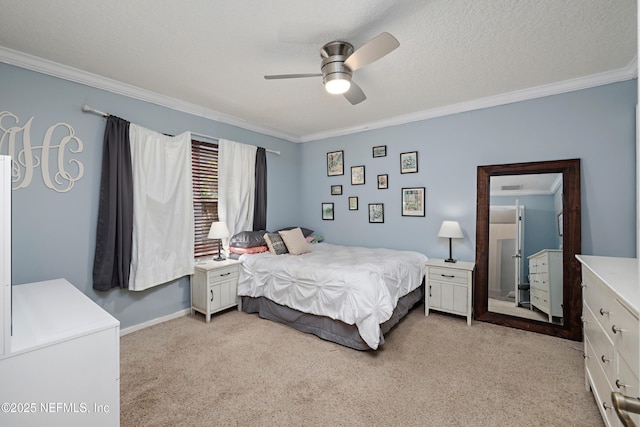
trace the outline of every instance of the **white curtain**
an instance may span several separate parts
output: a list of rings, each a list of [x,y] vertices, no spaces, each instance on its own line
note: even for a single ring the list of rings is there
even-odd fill
[[[133,235],[129,290],[140,291],[194,273],[194,224],[191,161],[191,134],[187,132],[174,137],[169,137],[131,123],[129,130],[132,162],[134,195],[133,212]]]
[[[231,237],[241,231],[251,231],[253,227],[253,220],[255,192],[255,162],[257,147],[252,145],[243,144],[231,141],[220,139],[219,144],[218,187],[218,214],[219,220],[226,223]],[[223,242],[225,249],[229,248],[227,242]]]

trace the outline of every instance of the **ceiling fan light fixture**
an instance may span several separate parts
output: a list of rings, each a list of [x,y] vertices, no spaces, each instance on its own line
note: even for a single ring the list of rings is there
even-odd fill
[[[326,91],[331,94],[343,94],[347,92],[350,88],[351,84],[349,75],[345,73],[335,73],[325,77],[324,82]]]

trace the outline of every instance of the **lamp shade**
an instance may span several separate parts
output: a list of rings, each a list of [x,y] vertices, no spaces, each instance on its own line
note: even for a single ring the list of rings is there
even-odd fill
[[[229,230],[224,222],[213,222],[209,231],[208,236],[209,239],[220,239],[229,237]]]
[[[443,222],[439,231],[438,234],[439,237],[450,238],[464,238],[463,233],[459,224],[458,221],[443,221]]]

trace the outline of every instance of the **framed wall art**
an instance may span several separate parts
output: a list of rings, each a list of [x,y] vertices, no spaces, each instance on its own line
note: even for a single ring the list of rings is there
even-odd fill
[[[414,173],[418,172],[418,155],[417,151],[412,151],[414,152],[409,152],[401,153],[400,156],[401,174],[409,173]]]
[[[365,183],[365,167],[366,166],[363,165],[359,166],[355,166],[351,167],[351,184],[354,185],[364,185]]]
[[[374,158],[379,157],[385,157],[386,155],[386,145],[382,145],[384,146],[376,146],[372,148],[372,153]]]
[[[557,222],[558,234],[559,236],[563,236],[563,211],[560,211],[557,215]]]
[[[343,151],[341,150],[327,153],[327,175],[330,176],[344,175],[344,158]]]
[[[377,175],[378,190],[379,189],[388,189],[388,174],[384,174],[380,175]]]
[[[374,203],[368,205],[369,211],[369,223],[384,223],[384,203]]]
[[[334,203],[322,203],[322,220],[334,220]]]
[[[414,216],[425,217],[425,187],[415,187],[413,188],[402,188],[402,216]]]
[[[358,197],[349,197],[348,201],[349,205],[349,210],[358,210]]]
[[[331,188],[331,195],[342,195],[342,185],[332,185]]]

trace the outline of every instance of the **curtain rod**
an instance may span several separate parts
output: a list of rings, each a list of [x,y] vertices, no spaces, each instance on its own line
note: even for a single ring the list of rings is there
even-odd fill
[[[213,140],[218,141],[219,141],[219,138],[211,136],[204,134],[193,132],[190,133],[194,136],[195,136]],[[265,147],[265,151],[271,153],[278,155],[280,155],[280,151],[278,151],[267,149]]]
[[[102,117],[106,118],[110,116],[110,114],[97,110],[91,107],[86,104],[82,105],[82,111],[85,112],[91,113],[102,116]],[[214,137],[204,134],[194,132],[190,132],[192,135],[217,141],[219,141],[219,138]],[[273,154],[280,155],[280,151],[271,150],[265,148],[265,151]]]

